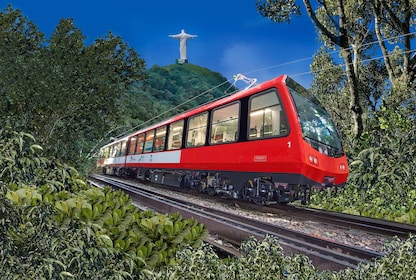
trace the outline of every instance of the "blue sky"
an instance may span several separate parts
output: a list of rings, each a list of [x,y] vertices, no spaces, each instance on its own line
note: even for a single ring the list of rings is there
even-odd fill
[[[220,73],[230,81],[235,74],[241,73],[249,77],[256,78],[261,82],[282,74],[288,74],[306,87],[310,86],[311,78],[309,65],[320,44],[317,39],[316,33],[310,20],[305,13],[300,17],[293,18],[290,24],[276,24],[258,14],[255,7],[256,0],[247,1],[233,0],[190,1],[186,0],[162,1],[118,0],[120,1],[96,0],[75,0],[67,1],[45,0],[10,0],[11,7],[21,10],[23,14],[33,21],[48,39],[61,18],[71,18],[87,38],[85,44],[89,44],[99,37],[105,37],[108,31],[122,38],[128,45],[136,50],[149,68],[154,65],[164,66],[173,64],[179,56],[179,41],[168,36],[178,34],[183,28],[186,33],[199,36],[187,42],[187,57],[190,63],[198,65]],[[5,11],[7,4],[3,4],[0,8]]]

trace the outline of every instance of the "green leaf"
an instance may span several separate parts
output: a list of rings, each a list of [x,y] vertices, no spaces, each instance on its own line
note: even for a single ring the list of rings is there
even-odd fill
[[[30,147],[30,151],[31,149],[32,153],[35,153],[37,151],[43,151],[43,149],[40,145],[36,144],[32,144]]]
[[[179,244],[183,242],[183,237],[184,236],[180,235],[178,236],[174,239],[170,242],[174,244]]]
[[[59,210],[60,211],[61,211],[69,216],[70,215],[70,211],[68,205],[66,201],[57,201],[55,204],[55,208]]]
[[[8,191],[6,195],[6,199],[7,198],[16,204],[18,204],[20,202],[19,195],[18,196],[17,192],[13,191],[13,192]]]
[[[74,278],[76,277],[72,274],[66,271],[64,271],[59,274],[63,277],[65,277],[63,276],[68,277]]]
[[[93,210],[92,212],[91,208],[82,208],[81,213],[84,218],[88,220],[92,220],[93,216]]]
[[[108,247],[113,248],[113,242],[109,236],[104,234],[100,234],[102,235],[98,235],[98,238]]]

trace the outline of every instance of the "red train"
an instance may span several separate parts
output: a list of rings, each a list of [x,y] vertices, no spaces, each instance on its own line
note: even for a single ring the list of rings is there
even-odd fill
[[[251,88],[246,89],[224,98],[196,108],[149,127],[140,130],[101,148],[97,165],[103,173],[141,178],[157,183],[181,187],[196,188],[207,193],[246,199],[260,204],[285,203],[298,199],[306,200],[311,187],[317,186],[322,187],[341,186],[345,184],[348,174],[347,160],[340,137],[329,115],[303,87],[287,76],[283,75]]]

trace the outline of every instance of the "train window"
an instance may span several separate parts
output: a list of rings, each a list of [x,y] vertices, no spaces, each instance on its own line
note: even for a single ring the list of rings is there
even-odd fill
[[[206,134],[207,123],[208,117],[208,113],[202,113],[202,114],[189,118],[188,125],[187,139],[186,143],[186,147],[191,147],[204,145],[205,144]]]
[[[110,147],[105,147],[104,152],[103,150],[104,156],[104,158],[108,158],[110,154]]]
[[[122,141],[120,147],[119,151],[118,152],[117,156],[124,156],[126,155],[127,147],[127,141]]]
[[[120,146],[119,143],[114,144],[111,148],[110,157],[114,158],[115,157],[117,156]]]
[[[248,139],[255,139],[259,138],[284,135],[288,133],[288,128],[287,119],[278,98],[277,92],[274,91],[254,96],[250,101],[249,128]]]
[[[330,117],[329,113],[311,98],[306,98],[302,95],[300,85],[295,90],[289,87],[289,90],[295,103],[303,136],[315,143],[311,145],[318,150],[323,150],[321,146],[316,143],[322,143],[336,149],[335,152],[338,155],[343,155],[343,150],[341,140],[334,124]],[[293,80],[290,86],[293,86],[295,82]]]
[[[137,136],[130,138],[130,143],[128,151],[129,156],[130,155],[135,153],[136,146],[137,140]]]
[[[153,142],[154,137],[155,133],[154,134],[155,130],[151,130],[146,133],[146,140],[145,141],[144,148],[143,152],[146,153],[152,152]]]
[[[214,110],[212,116],[210,142],[210,144],[221,143],[233,142],[237,140],[238,136],[238,132],[239,112],[240,104],[235,102],[234,104]]]
[[[182,142],[183,129],[184,125],[184,121],[182,120],[176,122],[171,124],[169,128],[169,132],[168,143],[167,149],[170,150],[177,149],[181,148]]]
[[[156,135],[154,143],[153,151],[163,151],[165,147],[166,131],[167,131],[166,126],[164,126],[157,129],[156,130]]]
[[[143,153],[144,139],[145,139],[144,134],[143,132],[143,134],[139,134],[137,137],[137,145],[135,153],[138,154],[139,154]]]

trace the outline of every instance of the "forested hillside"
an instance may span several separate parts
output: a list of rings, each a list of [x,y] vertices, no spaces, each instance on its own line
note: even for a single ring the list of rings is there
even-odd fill
[[[147,78],[142,81],[134,83],[129,90],[122,101],[124,105],[122,107],[126,110],[124,113],[126,123],[124,129],[120,129],[120,133],[131,127],[135,128],[140,127],[141,124],[146,125],[153,123],[185,111],[212,100],[225,96],[225,91],[231,86],[221,74],[213,72],[206,68],[190,64],[184,64],[182,65],[174,64],[167,66],[153,66],[147,72]]]

